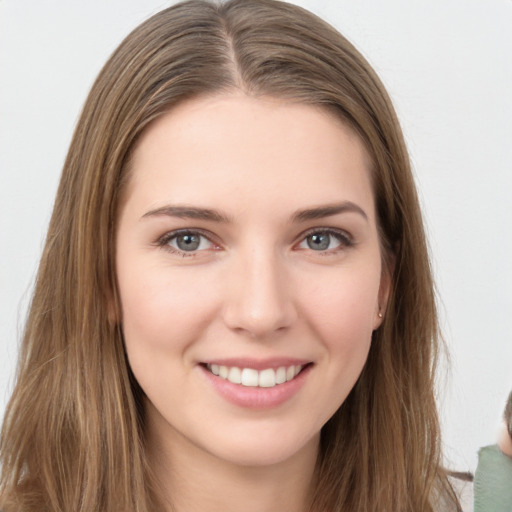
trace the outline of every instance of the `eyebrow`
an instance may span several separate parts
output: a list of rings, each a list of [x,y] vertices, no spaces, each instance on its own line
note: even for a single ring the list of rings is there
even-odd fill
[[[168,205],[163,207],[152,210],[144,214],[142,218],[158,216],[167,216],[188,219],[204,220],[225,223],[230,223],[230,218],[216,210],[206,208],[202,208],[190,206],[178,206]]]
[[[297,211],[292,217],[292,221],[295,223],[319,219],[344,213],[355,213],[361,215],[368,222],[368,217],[365,211],[358,205],[350,201],[343,201],[345,202],[326,205],[304,210]]]
[[[167,216],[186,219],[190,219],[203,220],[224,223],[231,223],[232,219],[226,215],[218,211],[213,209],[190,206],[181,206],[167,205],[147,212],[143,215],[142,219],[150,217],[161,216]],[[292,223],[297,223],[319,219],[344,213],[355,213],[361,215],[365,220],[369,220],[365,211],[355,203],[349,201],[345,201],[341,203],[330,204],[298,211],[291,215]]]

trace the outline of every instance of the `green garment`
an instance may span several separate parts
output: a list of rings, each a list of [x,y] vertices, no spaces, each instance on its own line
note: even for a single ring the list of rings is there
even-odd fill
[[[479,452],[478,464],[475,475],[474,484],[474,512],[512,512],[512,459],[503,454],[500,450],[497,445],[482,447]]]

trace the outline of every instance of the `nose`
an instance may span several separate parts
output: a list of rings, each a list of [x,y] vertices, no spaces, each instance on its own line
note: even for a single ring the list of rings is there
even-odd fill
[[[286,266],[273,251],[251,250],[247,256],[238,258],[230,268],[225,290],[226,299],[224,310],[224,322],[230,329],[247,334],[256,339],[264,339],[280,331],[284,331],[292,326],[297,317],[297,312]]]

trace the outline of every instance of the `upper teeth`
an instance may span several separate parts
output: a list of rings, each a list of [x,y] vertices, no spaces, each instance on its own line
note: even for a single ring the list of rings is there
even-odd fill
[[[287,367],[283,366],[276,369],[270,368],[259,371],[251,368],[230,367],[216,364],[207,364],[207,368],[214,374],[235,384],[240,384],[251,387],[271,387],[292,380],[302,369],[303,365],[292,365]]]

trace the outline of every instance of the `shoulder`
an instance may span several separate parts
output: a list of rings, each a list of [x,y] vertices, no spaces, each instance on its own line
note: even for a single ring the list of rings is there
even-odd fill
[[[478,464],[475,476],[475,512],[485,512],[491,510],[512,510],[512,488],[510,484],[512,481],[512,458],[507,456],[495,445],[480,448],[478,456]]]
[[[512,511],[512,488],[510,484],[512,480],[512,458],[505,455],[496,444],[480,448],[478,455],[478,464],[473,482],[463,474],[451,473],[449,480],[459,500],[463,512]],[[440,512],[445,512],[445,507],[441,507]]]

